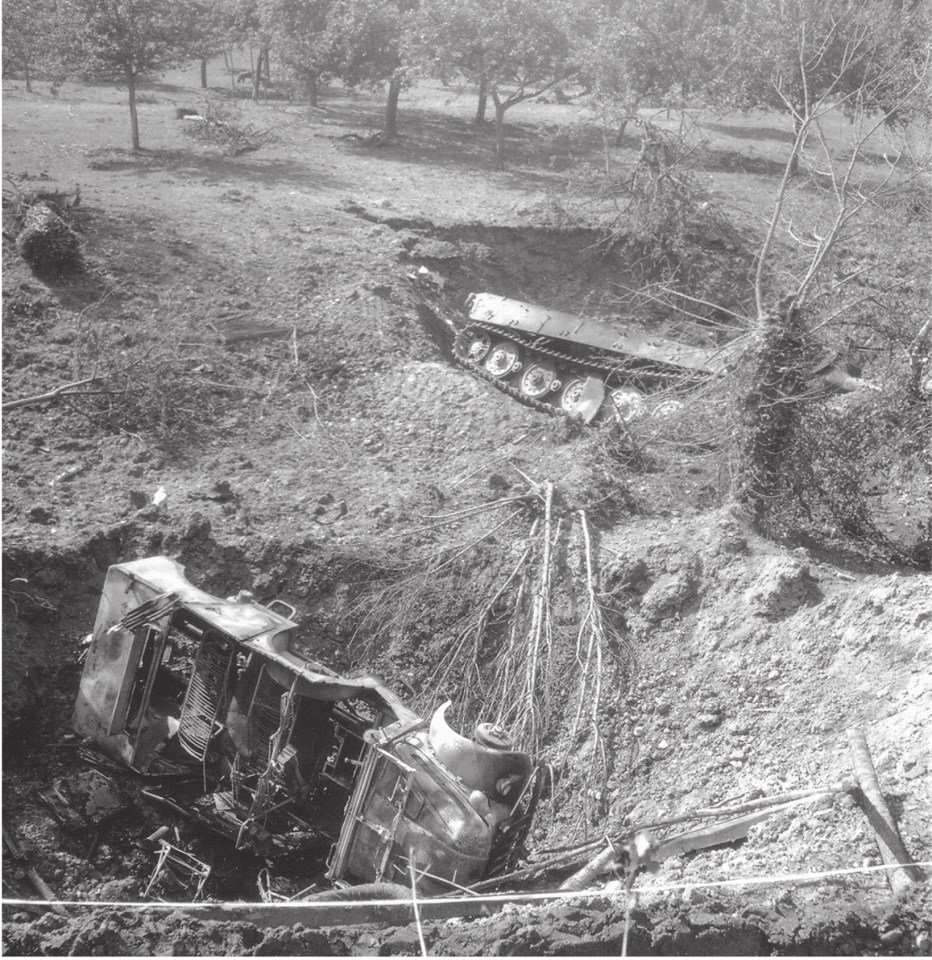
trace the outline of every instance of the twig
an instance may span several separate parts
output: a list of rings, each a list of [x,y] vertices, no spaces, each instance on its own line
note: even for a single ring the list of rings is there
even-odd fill
[[[96,381],[101,379],[98,375],[87,378],[62,385],[48,392],[3,403],[0,409],[7,410],[22,407],[57,398],[68,393],[76,388]]]

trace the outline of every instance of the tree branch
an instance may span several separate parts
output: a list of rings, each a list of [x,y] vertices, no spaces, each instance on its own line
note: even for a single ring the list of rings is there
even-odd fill
[[[87,378],[62,385],[48,392],[3,403],[0,409],[4,411],[36,404],[48,400],[71,393],[76,388],[96,381],[102,378],[96,376]]]

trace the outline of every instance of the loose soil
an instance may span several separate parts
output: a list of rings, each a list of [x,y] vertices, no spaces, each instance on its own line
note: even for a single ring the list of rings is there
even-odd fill
[[[562,625],[572,636],[580,570],[580,508],[594,523],[600,595],[615,613],[625,642],[606,666],[598,733],[570,734],[579,687],[572,671],[556,685],[546,755],[557,780],[532,834],[532,851],[624,830],[693,808],[837,782],[852,772],[846,730],[865,731],[884,793],[914,862],[932,861],[930,774],[932,593],[926,573],[815,535],[804,545],[763,540],[723,501],[721,456],[707,445],[663,446],[650,420],[627,435],[579,428],[515,404],[454,364],[450,328],[469,292],[482,290],[608,318],[622,311],[627,291],[649,278],[642,266],[603,246],[593,226],[559,216],[567,170],[602,161],[602,137],[579,124],[576,107],[531,102],[511,113],[510,169],[491,171],[492,131],[471,124],[472,97],[422,85],[403,104],[399,140],[366,147],[343,136],[379,126],[379,101],[333,89],[317,111],[281,99],[257,105],[196,88],[192,72],[150,86],[139,108],[144,151],[131,154],[122,90],[66,83],[55,96],[4,81],[4,171],[26,187],[81,185],[81,203],[70,212],[89,267],[77,277],[36,277],[4,238],[4,395],[25,398],[103,371],[122,391],[31,404],[4,414],[3,722],[5,816],[34,866],[62,899],[87,903],[69,918],[5,905],[4,948],[8,955],[419,955],[415,928],[268,929],[92,907],[94,902],[138,902],[154,862],[142,841],[167,815],[142,801],[88,849],[88,838],[64,834],[37,799],[35,790],[85,769],[69,727],[84,647],[108,564],[158,553],[179,559],[192,582],[223,597],[242,589],[295,604],[314,652],[340,668],[373,667],[424,711],[457,694],[457,677],[431,687],[433,646],[497,561],[515,556],[529,530],[523,517],[494,534],[490,511],[435,530],[433,520],[553,481],[566,539],[559,565]],[[729,889],[702,886],[716,881],[842,871],[880,863],[874,831],[850,794],[828,804],[761,822],[742,842],[669,860],[639,879],[628,944],[631,954],[928,954],[931,907],[925,883],[893,901],[882,870]],[[506,911],[490,918],[424,924],[429,951],[439,955],[618,955],[625,924],[618,882],[601,900]],[[365,571],[375,562],[400,565],[426,550],[485,543],[465,564],[456,594],[414,610],[402,632],[387,610],[383,643],[356,632]],[[719,195],[763,205],[777,175],[787,130],[781,118],[757,115],[714,125],[706,174]],[[258,149],[241,155],[185,136],[177,107],[202,108],[223,102],[236,122],[275,134]],[[256,865],[226,853],[218,861],[210,897],[256,899]],[[912,224],[897,264],[921,305],[928,274],[923,224]],[[928,516],[922,493],[908,484],[888,494],[890,523],[903,530]],[[33,896],[20,868],[4,857],[4,899]],[[741,275],[741,258],[722,250],[709,254],[723,278]],[[444,283],[425,296],[407,277],[423,265]],[[207,855],[211,843],[179,820],[183,841]],[[640,320],[669,335],[678,327],[648,310]],[[634,138],[613,153],[614,164],[636,162]],[[235,340],[260,325],[286,336]]]

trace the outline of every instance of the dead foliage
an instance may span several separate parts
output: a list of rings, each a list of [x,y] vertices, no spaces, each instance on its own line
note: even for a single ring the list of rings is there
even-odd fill
[[[222,146],[228,155],[235,156],[260,149],[265,144],[275,142],[275,135],[273,131],[248,122],[244,123],[235,108],[213,102],[207,102],[201,113],[193,116],[189,115],[181,118],[184,133],[195,140]]]

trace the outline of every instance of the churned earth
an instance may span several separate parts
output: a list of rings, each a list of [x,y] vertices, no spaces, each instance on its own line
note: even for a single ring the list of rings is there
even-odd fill
[[[4,821],[59,899],[80,902],[68,918],[22,905],[4,905],[4,951],[9,955],[419,955],[416,927],[284,928],[92,906],[140,901],[154,861],[142,840],[166,816],[142,802],[94,845],[62,832],[36,797],[36,789],[85,769],[70,733],[70,713],[105,571],[110,563],[161,553],[183,562],[191,581],[220,596],[244,589],[294,603],[315,651],[339,668],[369,665],[426,713],[460,688],[456,676],[433,688],[433,646],[497,561],[513,563],[531,537],[531,517],[516,516],[498,529],[497,500],[552,488],[561,531],[555,617],[567,671],[551,678],[543,759],[555,769],[555,787],[538,814],[530,854],[660,821],[684,811],[838,783],[853,772],[846,731],[859,727],[867,737],[881,786],[913,861],[932,862],[930,774],[932,591],[926,571],[822,542],[776,544],[753,534],[742,515],[723,504],[721,460],[711,445],[674,445],[649,417],[626,434],[581,428],[514,403],[454,364],[450,332],[468,292],[483,290],[595,315],[617,315],[621,289],[644,281],[643,267],[600,245],[596,230],[558,215],[566,171],[600,156],[602,137],[578,124],[578,107],[530,102],[513,110],[508,170],[491,171],[492,132],[472,125],[473,97],[426,84],[409,92],[396,143],[366,146],[343,135],[378,127],[380,104],[334,89],[318,111],[283,99],[257,104],[227,98],[218,66],[217,88],[198,90],[192,70],[151,85],[139,106],[143,152],[131,154],[123,90],[68,83],[56,94],[4,80],[4,169],[20,188],[80,186],[80,203],[69,212],[84,249],[84,272],[65,278],[36,277],[15,251],[10,206],[4,206],[4,402],[28,398],[89,378],[75,393],[5,410],[3,426],[3,622]],[[854,799],[841,791],[820,804],[786,811],[751,827],[746,840],[669,859],[639,880],[627,938],[631,954],[928,954],[931,904],[924,882],[896,901],[887,886],[873,829]],[[618,955],[625,929],[624,891],[609,874],[591,897],[472,919],[424,922],[428,952],[440,955]],[[455,596],[416,598],[405,625],[386,618],[383,644],[355,635],[360,569],[375,556],[394,563],[454,543],[485,545],[464,560]],[[771,186],[785,136],[779,118],[759,116],[718,125],[713,147],[734,162],[709,166],[713,190],[747,204]],[[593,526],[599,595],[614,612],[624,644],[606,654],[594,725],[582,725],[575,625],[584,573],[581,510]],[[175,109],[209,102],[259,133],[260,147],[242,154],[186,136]],[[230,858],[209,897],[256,900],[256,863]],[[920,486],[888,491],[890,523],[914,527],[928,512]],[[4,857],[4,900],[34,897],[20,864]],[[900,263],[921,298],[926,268],[904,243]],[[444,283],[426,294],[408,276],[423,265]],[[618,165],[636,162],[634,137],[612,155]],[[179,822],[183,837],[200,851],[207,842]],[[719,251],[723,277],[741,266]],[[237,340],[262,326],[281,335]],[[533,882],[552,890],[563,875]]]

